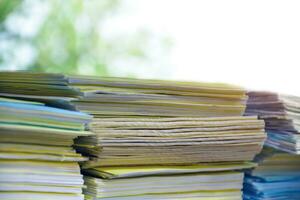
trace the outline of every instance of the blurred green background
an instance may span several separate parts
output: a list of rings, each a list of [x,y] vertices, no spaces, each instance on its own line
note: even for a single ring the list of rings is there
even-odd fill
[[[58,0],[46,0],[42,1],[36,0],[0,0],[0,70],[27,70],[43,72],[56,72],[70,74],[80,74],[110,76],[155,76],[158,74],[168,73],[168,69],[161,69],[156,62],[161,62],[161,58],[168,54],[172,42],[168,36],[158,35],[142,27],[125,32],[107,31],[110,26],[110,20],[127,11],[123,1],[113,0],[106,1],[100,0],[99,1],[93,0],[86,1],[82,0],[66,1]]]

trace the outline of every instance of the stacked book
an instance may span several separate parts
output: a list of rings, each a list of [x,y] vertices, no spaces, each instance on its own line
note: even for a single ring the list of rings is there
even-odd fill
[[[85,131],[85,125],[92,119],[89,115],[78,112],[65,110],[46,106],[45,104],[32,101],[19,100],[11,98],[1,97],[0,100],[0,193],[0,199],[11,200],[41,200],[50,200],[54,199],[61,200],[84,200],[82,192],[84,185],[78,162],[87,160],[87,158],[83,157],[72,148],[73,140],[79,136],[91,136],[90,132]],[[1,88],[1,92],[6,93],[6,89]],[[13,86],[9,92],[12,92]],[[22,94],[16,94],[17,96]]]
[[[274,93],[266,92],[248,92],[249,98],[247,105],[246,115],[258,115],[260,118],[265,120],[266,125],[266,129],[268,136],[266,143],[266,145],[283,151],[295,154],[300,154],[300,98],[295,96],[279,95]]]
[[[83,95],[79,100],[71,101],[75,108],[79,110],[93,115],[94,119],[89,126],[95,136],[80,138],[76,141],[76,149],[91,159],[82,165],[85,182],[88,187],[83,191],[87,199],[207,199],[233,200],[241,198],[243,175],[242,169],[253,167],[253,163],[249,163],[261,149],[265,138],[264,127],[264,122],[254,117],[243,117],[247,98],[243,89],[228,85],[208,83],[199,83],[111,78],[77,77],[69,78],[70,85],[81,91]]]
[[[300,156],[277,151],[273,149],[269,148],[264,148],[263,152],[254,160],[259,163],[258,167],[253,170],[247,172],[245,177],[244,190],[244,200],[263,200],[276,199],[285,200],[295,200],[300,199],[300,160]]]

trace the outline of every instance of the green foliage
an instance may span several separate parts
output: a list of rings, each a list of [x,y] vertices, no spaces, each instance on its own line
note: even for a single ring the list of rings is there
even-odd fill
[[[0,0],[0,25],[2,25],[8,15],[16,9],[21,3],[21,1],[19,0]]]
[[[114,63],[120,60],[137,60],[140,62],[146,62],[150,60],[149,52],[147,46],[155,36],[146,30],[138,30],[129,35],[119,35],[107,38],[104,33],[104,25],[105,21],[115,15],[122,6],[120,1],[116,0],[104,1],[100,1],[92,0],[88,1],[82,0],[66,1],[56,0],[34,1],[23,1],[0,0],[0,10],[2,10],[0,18],[0,23],[4,28],[8,23],[17,24],[9,18],[19,18],[25,22],[38,17],[41,23],[36,23],[36,31],[32,34],[24,34],[24,28],[26,29],[27,24],[20,24],[20,27],[15,27],[14,25],[6,30],[3,29],[0,34],[5,36],[6,48],[1,50],[0,45],[0,67],[4,69],[8,66],[13,66],[13,69],[28,69],[34,71],[38,71],[55,72],[71,74],[92,74],[109,75],[116,69],[113,69]],[[22,45],[30,49],[32,58],[24,64],[17,62],[18,58],[18,49]],[[40,16],[34,16],[30,10],[34,7],[43,8],[45,13]],[[162,47],[166,46],[163,39],[159,38]],[[128,72],[129,75],[134,73]]]

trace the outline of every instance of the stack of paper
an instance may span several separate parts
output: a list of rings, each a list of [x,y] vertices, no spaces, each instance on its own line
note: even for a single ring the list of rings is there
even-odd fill
[[[276,148],[280,150],[296,154],[300,154],[300,102],[300,98],[298,97],[282,95],[278,95],[274,93],[266,92],[249,92],[249,98],[246,113],[248,115],[258,115],[265,120],[268,138],[265,145]]]
[[[86,162],[82,165],[86,183],[88,187],[84,192],[89,199],[107,198],[122,199],[213,199],[225,200],[241,199],[241,193],[243,173],[232,170],[253,167],[244,161],[250,161],[261,149],[265,137],[263,120],[259,120],[255,117],[243,117],[247,97],[244,90],[240,88],[221,84],[194,83],[113,78],[71,77],[70,81],[71,85],[81,90],[84,96],[78,100],[72,102],[78,110],[92,114],[94,118],[89,127],[96,135],[92,137],[80,138],[76,141],[76,148],[85,155],[91,156],[91,160]]]
[[[52,106],[64,108],[72,109],[71,104],[70,106],[69,101],[73,100],[79,97],[81,94],[79,91],[73,88],[68,85],[68,79],[66,76],[59,74],[44,73],[22,72],[0,72],[0,97],[7,97],[31,100],[35,101],[44,102]]]
[[[94,119],[90,126],[91,130],[97,136],[80,138],[77,143],[78,149],[83,153],[94,157],[84,165],[91,167],[98,166],[148,165],[162,164],[171,165],[175,164],[184,165],[196,163],[232,161],[245,161],[252,160],[255,154],[260,152],[265,137],[264,130],[264,122],[253,117],[192,118],[173,118],[102,118]]]
[[[207,200],[211,199],[216,200],[240,200],[244,174],[241,172],[228,171],[231,170],[253,167],[255,165],[248,163],[227,165],[229,164],[218,164],[183,166],[149,166],[127,167],[103,167],[87,170],[84,172],[90,176],[85,176],[85,181],[88,186],[85,190],[86,198],[89,199],[121,199],[119,200],[128,199],[132,200],[147,199],[203,199]]]
[[[299,199],[300,195],[300,155],[292,155],[287,153],[279,152],[273,151],[275,150],[265,148],[263,152],[255,159],[259,164],[259,166],[253,170],[246,173],[245,179],[244,190],[244,200],[268,200],[272,199],[289,200],[294,200]]]
[[[83,200],[82,189],[84,185],[78,162],[88,160],[79,154],[72,148],[73,140],[79,136],[90,136],[90,132],[85,131],[85,125],[92,119],[89,115],[77,112],[54,108],[46,106],[42,103],[17,100],[9,98],[0,98],[0,195],[0,199],[11,200],[41,200],[51,200],[55,199],[60,200]]]
[[[85,161],[82,165],[82,171],[87,188],[83,188],[87,200],[106,199],[193,199],[234,200],[241,199],[241,193],[243,177],[242,169],[252,168],[254,163],[247,163],[261,150],[265,137],[263,120],[258,120],[255,116],[243,117],[246,106],[247,96],[242,88],[229,85],[212,83],[199,83],[118,78],[99,78],[82,76],[68,77],[62,75],[19,72],[1,72],[0,77],[0,95],[3,108],[1,109],[0,168],[0,198],[11,200],[62,199],[78,200],[83,199],[82,190],[83,182],[77,162]],[[78,110],[95,116],[88,128],[96,135],[85,131],[85,125],[91,120],[89,116],[78,112],[49,107],[49,105]],[[88,136],[76,139],[75,149],[91,159],[89,160],[72,150],[73,140],[79,136]],[[43,103],[31,102],[38,101]]]
[[[213,117],[220,116],[240,116],[244,113],[247,97],[244,90],[238,87],[223,84],[182,82],[169,81],[147,80],[116,78],[99,78],[78,76],[80,77],[70,77],[69,81],[71,85],[79,89],[84,93],[84,97],[74,103],[79,110],[87,112],[99,117],[110,116],[151,116],[155,117],[162,116],[176,117],[181,116]]]

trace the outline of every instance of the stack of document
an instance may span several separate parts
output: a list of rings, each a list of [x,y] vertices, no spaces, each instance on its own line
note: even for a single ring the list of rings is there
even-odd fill
[[[73,109],[69,102],[78,98],[81,94],[79,91],[71,87],[68,83],[68,79],[65,75],[57,74],[45,73],[23,72],[0,72],[0,97],[16,98],[44,102],[52,106],[63,108]]]
[[[216,200],[240,200],[244,174],[234,170],[252,167],[255,166],[251,163],[237,164],[219,164],[196,165],[186,166],[150,166],[116,167],[103,167],[86,170],[85,183],[89,186],[84,191],[87,199],[104,199],[119,200],[128,199],[132,200],[147,199],[166,199],[170,200],[177,199],[200,199],[207,200],[211,199]]]
[[[70,84],[83,92],[84,97],[74,103],[78,109],[102,118],[105,116],[125,116],[130,117],[147,116],[160,117],[158,116],[175,117],[182,116],[186,117],[191,116],[201,117],[232,116],[241,116],[245,111],[247,97],[244,90],[238,87],[223,84],[213,83],[203,83],[183,82],[150,80],[115,78],[100,78],[80,76],[69,78]]]
[[[80,90],[84,94],[81,98],[72,102],[78,110],[91,114],[95,117],[89,126],[95,136],[76,139],[76,149],[85,155],[90,156],[90,160],[82,165],[85,181],[88,187],[83,191],[88,199],[185,199],[218,199],[226,200],[241,199],[241,193],[243,173],[234,171],[254,166],[245,162],[253,159],[255,155],[260,152],[265,137],[263,120],[259,120],[255,117],[243,117],[247,98],[243,89],[228,85],[208,83],[199,83],[111,78],[71,77],[69,81],[72,86]]]
[[[176,118],[163,118],[151,119],[141,118],[137,121],[132,118],[112,118],[94,119],[90,126],[96,136],[81,138],[76,143],[79,151],[92,158],[82,165],[87,189],[83,193],[92,199],[104,198],[121,199],[178,199],[182,198],[195,199],[212,199],[227,200],[241,199],[243,173],[234,170],[252,167],[254,165],[247,165],[243,162],[253,160],[254,155],[260,152],[265,137],[263,121],[250,117],[197,118],[189,119]],[[129,171],[133,173],[124,176]]]
[[[228,117],[206,118],[175,118],[124,118],[95,118],[90,125],[91,131],[95,133],[95,136],[80,138],[76,143],[79,151],[93,157],[84,165],[91,167],[98,166],[113,166],[136,165],[154,165],[158,164],[173,165],[184,165],[197,163],[233,161],[248,161],[253,159],[255,154],[259,153],[262,147],[265,137],[263,120],[258,120],[254,117]]]
[[[89,115],[78,112],[70,111],[46,106],[45,104],[31,101],[27,101],[1,97],[0,100],[0,193],[0,199],[11,200],[41,200],[39,199],[48,200],[52,199],[63,200],[83,200],[82,189],[84,187],[83,180],[78,162],[88,160],[78,153],[72,148],[73,140],[79,136],[90,136],[92,133],[85,131],[85,125],[92,119]]]
[[[258,161],[259,166],[253,170],[246,173],[245,179],[244,190],[244,200],[267,200],[271,199],[290,200],[294,200],[299,199],[300,195],[300,156],[281,152],[275,151],[271,149],[265,148],[263,152],[256,158],[257,163]]]
[[[86,200],[105,199],[187,199],[240,200],[243,178],[242,170],[254,167],[254,163],[249,163],[261,149],[266,136],[264,132],[264,121],[254,116],[243,116],[246,108],[247,96],[244,89],[230,85],[214,83],[201,83],[115,78],[99,78],[83,76],[67,77],[63,75],[19,72],[1,72],[0,77],[1,116],[0,175],[0,198],[11,200],[25,199],[29,200],[42,199],[48,200],[57,199],[82,200],[84,193]],[[87,114],[50,107],[50,106],[73,109],[93,115],[94,120]],[[76,141],[74,147],[86,157],[83,157],[72,149],[73,139]],[[80,161],[86,187],[84,189],[82,176],[78,165]],[[87,123],[92,133],[85,131]]]
[[[246,115],[259,115],[261,119],[265,119],[268,138],[265,145],[267,145],[283,151],[296,154],[300,154],[300,101],[299,97],[283,95],[279,95],[274,93],[266,92],[249,92],[249,99],[247,105]]]

